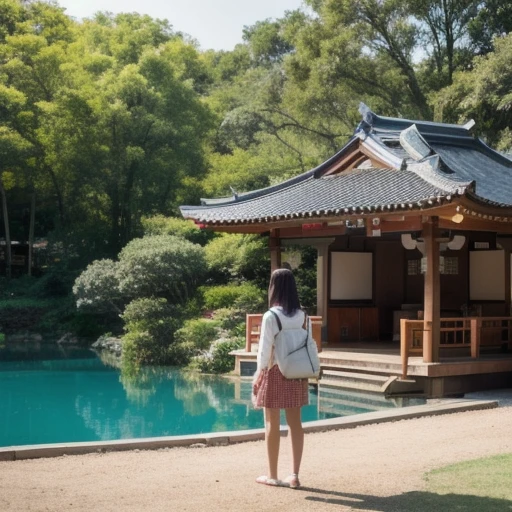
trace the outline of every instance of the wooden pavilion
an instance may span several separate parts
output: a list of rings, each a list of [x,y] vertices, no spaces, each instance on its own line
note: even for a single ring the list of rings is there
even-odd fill
[[[403,390],[406,382],[415,381],[414,389],[430,396],[440,396],[512,384],[511,252],[512,248],[512,160],[492,149],[471,133],[474,122],[457,125],[381,117],[361,103],[362,119],[353,136],[338,153],[314,169],[276,185],[222,199],[204,199],[201,206],[181,206],[182,215],[203,227],[224,232],[269,234],[272,269],[280,267],[283,253],[290,245],[307,244],[317,247],[317,315],[322,318],[323,362],[326,368],[348,368],[350,359],[353,368],[366,374],[382,374],[388,377],[381,390]]]

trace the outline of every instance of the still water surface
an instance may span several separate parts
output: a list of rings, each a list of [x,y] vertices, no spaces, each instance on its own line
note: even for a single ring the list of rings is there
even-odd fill
[[[261,410],[254,410],[251,404],[251,382],[246,379],[206,376],[168,368],[147,368],[135,378],[127,378],[115,367],[103,362],[95,351],[52,346],[28,350],[25,346],[21,348],[0,349],[0,446],[143,438],[253,429],[263,427],[263,415]],[[319,410],[316,390],[311,388],[309,406],[303,408],[303,420],[308,421],[344,415],[348,413],[328,409],[324,412]],[[368,411],[362,404],[347,414],[354,414]]]

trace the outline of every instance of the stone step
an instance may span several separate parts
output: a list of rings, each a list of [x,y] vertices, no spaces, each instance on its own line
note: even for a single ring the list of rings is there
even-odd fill
[[[319,382],[319,389],[328,387],[331,388],[336,388],[354,390],[372,391],[376,393],[383,392],[382,388],[383,388],[384,383],[375,383],[370,381],[364,380],[354,380],[330,378],[326,378],[322,377]]]
[[[379,407],[390,403],[382,393],[369,390],[351,389],[339,387],[330,387],[319,387],[318,392],[318,396],[320,401],[333,400],[341,400],[348,403],[355,403],[361,405],[359,406]]]
[[[329,379],[339,379],[353,381],[362,381],[370,383],[382,385],[388,381],[389,375],[381,374],[377,375],[372,373],[364,373],[349,371],[344,371],[337,369],[336,370],[330,369],[325,369],[322,373],[322,378]]]
[[[391,375],[402,375],[402,368],[401,364],[387,363],[369,363],[364,365],[359,361],[340,361],[334,362],[330,360],[319,361],[323,370],[328,370],[351,371],[365,373]]]

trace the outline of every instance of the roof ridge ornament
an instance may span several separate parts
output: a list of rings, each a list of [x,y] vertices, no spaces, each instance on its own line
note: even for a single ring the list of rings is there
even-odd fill
[[[464,128],[469,131],[474,127],[476,123],[474,119],[471,119],[463,125],[463,129]]]
[[[442,161],[439,155],[435,154],[425,159],[421,162],[409,164],[408,169],[416,174],[425,181],[445,192],[453,194],[464,195],[468,190],[471,191],[474,185],[473,181],[460,181],[452,179],[447,175],[441,171],[441,163]]]
[[[362,131],[368,133],[372,127],[375,119],[375,115],[372,111],[367,105],[360,101],[358,111],[362,116],[362,120],[356,128],[355,133]]]
[[[411,126],[400,132],[400,144],[413,159],[417,161],[423,160],[434,153],[434,151],[418,130],[416,124],[412,124]]]

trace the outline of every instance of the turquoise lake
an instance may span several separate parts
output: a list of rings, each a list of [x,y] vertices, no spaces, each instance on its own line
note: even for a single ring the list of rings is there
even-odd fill
[[[20,348],[0,349],[0,447],[23,445],[158,437],[263,428],[263,414],[261,410],[254,410],[251,404],[251,381],[245,378],[208,376],[167,368],[146,368],[136,378],[126,379],[118,369],[104,361],[93,350],[66,348],[55,346],[32,349],[25,346]],[[342,411],[320,410],[315,387],[310,390],[310,405],[303,408],[302,418],[307,421],[370,411],[363,405]]]
[[[96,353],[90,350],[48,347],[43,350],[0,350],[0,446],[157,437],[259,428],[263,426],[263,411],[253,409],[250,401],[251,383],[245,379],[205,376],[167,368],[147,368],[134,379],[124,378],[118,369],[103,363]],[[305,421],[318,419],[315,396],[312,392],[311,405],[303,409]]]

